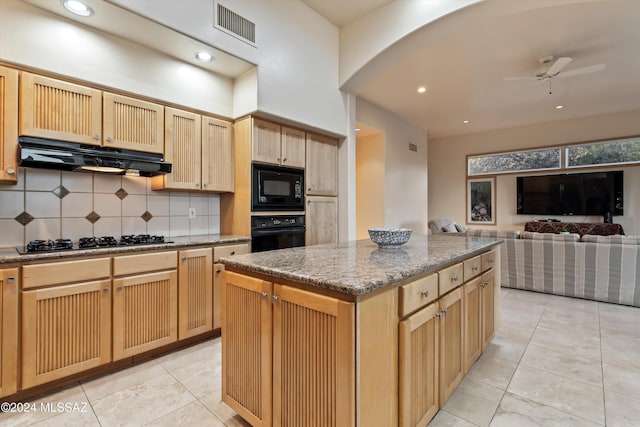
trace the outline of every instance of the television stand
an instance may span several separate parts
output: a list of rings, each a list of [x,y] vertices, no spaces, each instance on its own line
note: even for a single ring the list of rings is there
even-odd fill
[[[581,237],[586,234],[597,235],[625,235],[623,228],[620,224],[606,223],[588,223],[566,222],[529,221],[525,223],[525,231],[545,233],[560,233],[565,230],[571,233],[579,234]]]

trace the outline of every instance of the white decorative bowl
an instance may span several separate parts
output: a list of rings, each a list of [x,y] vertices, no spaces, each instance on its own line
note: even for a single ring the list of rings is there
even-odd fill
[[[388,228],[370,228],[368,231],[371,240],[382,248],[389,248],[398,247],[406,243],[410,238],[412,231],[411,229],[403,228],[398,229]]]

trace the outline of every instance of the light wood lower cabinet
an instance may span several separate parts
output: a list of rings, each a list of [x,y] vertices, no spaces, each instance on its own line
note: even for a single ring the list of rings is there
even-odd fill
[[[111,361],[111,280],[106,279],[21,292],[22,294],[22,389],[27,388],[54,380],[98,366]]]
[[[496,325],[495,314],[497,311],[495,305],[496,297],[495,274],[495,270],[492,269],[482,275],[480,282],[481,291],[482,321],[481,333],[482,350],[484,352],[495,335]]]
[[[113,358],[117,360],[147,351],[173,342],[177,341],[177,274],[175,270],[130,276],[114,279],[113,284],[114,291],[113,302]]]
[[[465,375],[480,356],[483,350],[482,341],[482,327],[483,309],[481,278],[477,278],[464,285],[464,328],[465,334],[464,369]]]
[[[19,283],[18,268],[8,268],[0,270],[0,397],[6,396],[16,392],[17,388],[18,360],[18,295]]]
[[[226,271],[223,275],[223,400],[254,426],[320,425],[354,426],[355,386],[353,373],[355,365],[355,313],[354,304],[297,289]]]
[[[225,269],[225,265],[221,263],[214,263],[213,266],[213,328],[217,329],[222,327],[222,304],[221,300],[222,296],[222,283],[223,273]]]
[[[179,295],[178,299],[179,311],[179,325],[178,338],[182,339],[203,333],[213,329],[213,287],[212,264],[212,248],[181,250],[178,255],[179,259],[178,267],[179,275]]]
[[[307,246],[328,243],[333,243],[338,241],[338,202],[337,197],[311,196],[306,196],[306,233],[305,238]]]
[[[442,315],[440,318],[440,405],[442,407],[461,381],[464,375],[464,358],[463,354],[464,344],[464,329],[463,292],[460,287],[440,299],[440,306]]]

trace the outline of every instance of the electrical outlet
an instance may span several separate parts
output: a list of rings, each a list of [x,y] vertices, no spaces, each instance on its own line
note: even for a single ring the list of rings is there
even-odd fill
[[[196,217],[196,209],[194,208],[189,208],[188,215],[189,215],[189,219],[195,219]]]

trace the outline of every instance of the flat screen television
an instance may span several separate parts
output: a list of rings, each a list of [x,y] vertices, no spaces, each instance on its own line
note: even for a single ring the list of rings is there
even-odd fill
[[[603,215],[607,213],[614,215],[623,215],[623,171],[611,171],[607,172],[598,172],[517,177],[517,214],[564,215]]]

